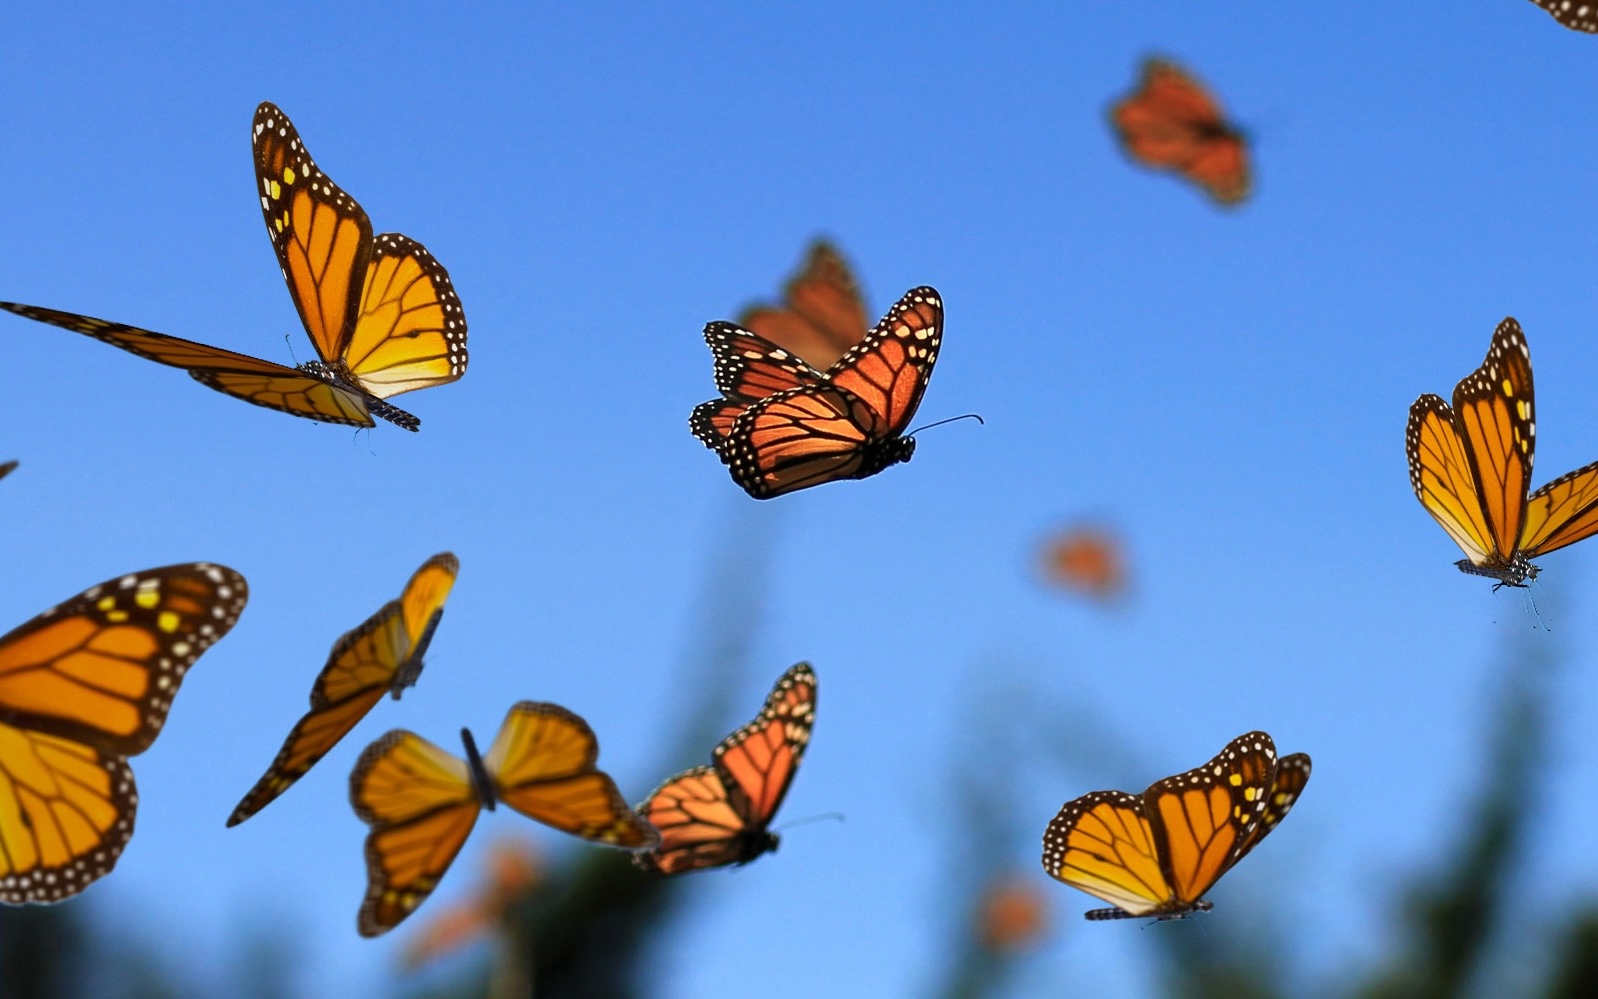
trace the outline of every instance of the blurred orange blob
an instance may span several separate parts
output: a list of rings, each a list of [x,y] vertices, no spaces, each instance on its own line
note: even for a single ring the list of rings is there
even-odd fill
[[[1108,600],[1118,597],[1126,591],[1128,579],[1123,547],[1117,536],[1107,530],[1096,527],[1076,527],[1059,534],[1046,544],[1043,554],[1043,571],[1048,581],[1099,599]]]
[[[847,263],[835,248],[823,240],[817,240],[811,246],[805,263],[786,285],[784,306],[754,306],[739,316],[738,324],[796,355],[818,371],[825,371],[849,349],[863,339],[868,329],[868,318],[862,296]]]
[[[1038,941],[1047,927],[1046,901],[1037,885],[1018,875],[1010,874],[998,878],[986,888],[979,904],[976,930],[981,947],[996,953],[1013,954],[1027,948]]]
[[[532,843],[518,839],[501,839],[490,845],[484,865],[485,875],[475,894],[461,902],[437,912],[407,942],[402,952],[402,962],[407,970],[413,970],[439,957],[457,950],[479,937],[493,934],[503,926],[508,912],[519,900],[534,892],[542,878],[542,862]]]

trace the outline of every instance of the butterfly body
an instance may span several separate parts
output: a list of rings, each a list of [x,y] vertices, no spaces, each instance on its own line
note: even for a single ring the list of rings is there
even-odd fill
[[[393,700],[400,700],[404,690],[416,684],[425,664],[425,656],[442,617],[443,609],[439,608],[432,613],[410,653],[396,667],[393,678],[389,685],[389,692]]]

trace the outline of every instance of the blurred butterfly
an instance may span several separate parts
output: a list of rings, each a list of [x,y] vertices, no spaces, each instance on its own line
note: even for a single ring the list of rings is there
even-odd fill
[[[372,827],[365,844],[369,887],[357,921],[362,936],[378,936],[401,922],[427,898],[462,847],[481,810],[501,802],[541,823],[601,844],[632,850],[652,848],[660,840],[655,830],[628,807],[610,776],[595,767],[599,744],[585,720],[556,704],[522,701],[512,707],[486,756],[480,755],[470,731],[462,729],[465,761],[406,730],[392,730],[364,750],[350,777],[351,802],[358,816]]]
[[[238,804],[226,823],[229,827],[239,824],[286,791],[360,722],[387,692],[397,701],[405,688],[415,684],[423,667],[423,659],[442,616],[443,608],[458,573],[458,559],[449,552],[432,556],[412,575],[400,598],[388,602],[365,622],[338,639],[311,692],[311,710],[296,723],[267,771]]]
[[[817,370],[825,370],[866,335],[868,319],[860,291],[845,261],[834,247],[819,239],[811,245],[805,264],[785,287],[785,307],[759,306],[747,310],[738,318],[738,325],[793,354]]]
[[[1311,767],[1308,755],[1296,754],[1278,760],[1271,736],[1257,730],[1236,738],[1205,766],[1154,783],[1139,796],[1119,791],[1097,791],[1067,802],[1046,829],[1043,840],[1042,866],[1052,877],[1115,905],[1084,914],[1090,920],[1142,917],[1176,919],[1213,908],[1202,896],[1284,818],[1306,786]]]
[[[145,751],[161,731],[180,683],[188,668],[235,624],[247,601],[246,580],[232,569],[212,564],[190,563],[132,573],[94,586],[0,637],[0,903],[52,903],[75,894],[111,871],[133,831],[138,798],[128,757]]]
[[[1218,102],[1205,87],[1174,63],[1152,57],[1144,62],[1138,90],[1110,107],[1110,120],[1128,156],[1148,168],[1171,171],[1204,189],[1217,203],[1235,205],[1246,197],[1251,189],[1245,137],[1224,119]]]
[[[1043,554],[1044,572],[1051,581],[1094,597],[1107,600],[1123,594],[1127,584],[1126,566],[1120,542],[1114,535],[1098,528],[1082,526],[1064,532],[1047,543]]]
[[[0,464],[0,478],[4,478],[18,467],[19,463],[17,460],[10,460]]]
[[[724,321],[708,324],[703,334],[713,353],[715,381],[723,397],[697,406],[690,417],[690,429],[708,447],[716,450],[737,484],[758,500],[841,479],[865,478],[912,457],[915,441],[904,435],[925,390],[939,351],[943,313],[941,300],[931,287],[918,287],[908,292],[870,332],[823,373],[759,335]]]
[[[635,854],[634,863],[665,876],[732,864],[744,864],[778,847],[779,837],[767,830],[789,787],[810,740],[816,705],[817,679],[808,662],[795,664],[778,681],[757,718],[720,742],[712,752],[712,765],[681,772],[656,789],[637,811],[660,831],[660,843],[652,852]]]
[[[415,432],[419,419],[383,400],[390,396],[457,380],[467,364],[465,316],[446,271],[421,244],[394,232],[375,236],[365,211],[316,167],[290,120],[271,103],[261,103],[256,112],[252,131],[255,168],[264,218],[289,291],[320,360],[292,368],[204,344],[83,315],[2,301],[0,307],[28,318],[84,333],[154,361],[186,369],[203,384],[258,405],[323,422],[371,427],[373,414]]]
[[[1561,24],[1573,30],[1591,33],[1598,33],[1598,4],[1573,0],[1532,0]]]
[[[1437,395],[1422,394],[1411,407],[1405,436],[1411,485],[1422,504],[1469,557],[1455,563],[1464,572],[1498,579],[1498,585],[1522,586],[1539,572],[1529,560],[1598,533],[1598,461],[1561,476],[1528,495],[1535,441],[1533,382],[1528,344],[1516,320],[1508,317],[1498,325],[1482,366],[1455,385],[1452,408]]]

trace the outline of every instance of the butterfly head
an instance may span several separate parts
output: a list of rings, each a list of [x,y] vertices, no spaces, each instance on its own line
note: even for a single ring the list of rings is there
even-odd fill
[[[867,447],[859,470],[851,477],[866,478],[892,465],[909,461],[914,453],[916,442],[914,437],[889,437]]]
[[[780,838],[777,834],[765,829],[750,829],[741,834],[738,849],[736,864],[741,865],[746,864],[768,852],[775,853],[779,846]]]

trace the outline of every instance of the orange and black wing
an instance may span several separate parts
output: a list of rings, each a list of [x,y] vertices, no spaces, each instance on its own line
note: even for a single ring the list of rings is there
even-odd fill
[[[0,308],[28,318],[82,333],[159,363],[186,369],[198,382],[260,406],[319,421],[365,427],[374,426],[364,394],[326,375],[289,367],[189,340],[84,315],[1,301]]]
[[[631,850],[648,849],[660,841],[655,829],[635,813],[619,792],[612,777],[597,768],[598,740],[584,719],[557,704],[524,701],[513,705],[483,762],[498,799],[541,823],[597,843]]]
[[[1175,897],[1142,798],[1120,791],[1097,791],[1067,802],[1047,827],[1043,841],[1042,864],[1048,875],[1116,906],[1113,911],[1135,916],[1155,915]]]
[[[1138,90],[1110,107],[1110,119],[1128,156],[1143,166],[1171,171],[1200,186],[1216,201],[1226,206],[1240,203],[1250,191],[1250,181],[1247,150],[1243,135],[1225,120],[1217,100],[1199,82],[1175,64],[1159,59],[1146,60]]]
[[[467,763],[407,730],[393,730],[374,742],[362,753],[350,777],[351,802],[357,815],[372,827],[365,844],[369,888],[357,917],[360,935],[370,938],[386,932],[402,921],[430,895],[462,847],[481,809]]]
[[[377,235],[357,318],[341,358],[342,369],[360,388],[380,398],[451,382],[463,376],[467,365],[467,328],[463,310],[447,272],[421,244],[396,232]]]
[[[1311,775],[1311,760],[1307,754],[1295,753],[1278,760],[1270,791],[1259,821],[1241,843],[1233,860],[1234,864],[1253,848],[1281,822],[1296,803]]]
[[[705,327],[703,335],[713,354],[715,384],[724,397],[697,406],[690,418],[690,429],[706,446],[719,451],[725,443],[735,420],[753,403],[782,391],[820,383],[823,375],[803,360],[757,334],[728,322],[711,322]]]
[[[227,567],[193,562],[130,574],[95,586],[0,637],[0,889],[0,903],[51,902],[72,895],[110,871],[133,830],[137,796],[126,757],[146,750],[161,729],[186,670],[236,623],[248,597],[244,578]]]
[[[747,814],[740,809],[747,801],[740,797],[736,806],[717,768],[704,765],[676,775],[656,789],[637,809],[640,815],[658,830],[661,843],[652,851],[636,853],[633,860],[640,867],[666,876],[745,862],[768,847],[768,834],[753,835]]]
[[[286,791],[357,725],[386,692],[398,697],[403,688],[413,684],[458,571],[458,560],[448,552],[431,557],[411,578],[401,598],[391,601],[359,626],[339,638],[313,686],[310,711],[297,722],[266,772],[238,804],[227,821],[229,828],[245,820]]]
[[[1598,4],[1588,0],[1532,0],[1562,25],[1573,30],[1589,33],[1598,33]]]
[[[862,339],[867,331],[867,315],[862,295],[847,264],[837,250],[827,242],[818,240],[812,245],[803,268],[788,284],[785,291],[785,307],[759,306],[746,310],[739,320],[740,325],[794,354],[818,370],[825,370]]]
[[[1598,532],[1598,463],[1593,463],[1558,478],[1537,489],[1528,500],[1520,541],[1520,550],[1523,558],[1530,559],[1587,538]]]
[[[803,662],[795,664],[778,680],[757,718],[725,738],[712,752],[712,761],[735,799],[742,799],[739,808],[750,827],[763,831],[774,816],[786,794],[809,743],[814,722],[817,696],[817,679],[810,664]]]

